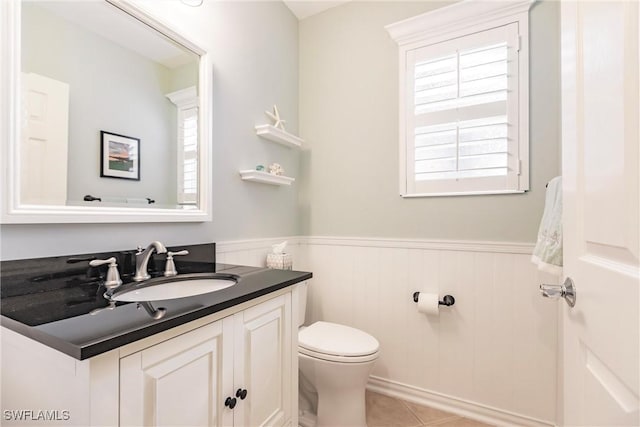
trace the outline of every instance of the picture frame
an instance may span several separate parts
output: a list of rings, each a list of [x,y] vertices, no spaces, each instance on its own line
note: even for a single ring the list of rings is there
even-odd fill
[[[100,177],[134,180],[140,181],[140,139],[105,131],[101,131],[101,156]]]

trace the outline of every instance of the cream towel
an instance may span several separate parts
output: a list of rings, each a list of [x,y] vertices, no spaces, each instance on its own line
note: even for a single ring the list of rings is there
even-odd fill
[[[537,243],[533,252],[532,262],[538,265],[539,270],[560,276],[562,273],[563,259],[562,206],[562,181],[561,177],[556,177],[549,182],[547,187],[544,210],[538,233]]]

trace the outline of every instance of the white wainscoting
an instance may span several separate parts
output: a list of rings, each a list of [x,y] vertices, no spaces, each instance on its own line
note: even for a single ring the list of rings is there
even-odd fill
[[[530,260],[533,244],[314,237],[301,238],[298,251],[303,254],[301,267],[313,272],[309,295],[307,321],[325,320],[345,324],[367,331],[379,340],[382,351],[369,386],[376,391],[448,410],[499,425],[554,425],[556,394],[557,302],[542,299],[538,290],[541,277]],[[412,297],[414,291],[453,295],[457,301],[453,307],[441,307],[439,316],[427,316],[418,312]]]
[[[306,321],[326,320],[353,326],[370,333],[380,341],[381,354],[369,385],[372,390],[449,411],[497,425],[547,426],[555,424],[556,414],[557,302],[545,300],[539,295],[538,286],[547,277],[540,274],[529,260],[534,245],[517,243],[316,237],[284,237],[280,238],[222,242],[217,244],[218,262],[262,266],[272,245],[288,239],[288,251],[294,255],[294,269],[313,271]],[[441,308],[439,317],[418,314],[412,295],[414,291],[450,294],[456,298],[455,306]]]
[[[298,256],[298,250],[300,237],[282,237],[244,240],[216,242],[216,262],[223,263],[254,266],[259,267],[265,267],[267,254],[271,251],[271,246],[286,240],[288,243],[285,252],[292,254],[294,269],[300,269],[299,266],[302,257]]]

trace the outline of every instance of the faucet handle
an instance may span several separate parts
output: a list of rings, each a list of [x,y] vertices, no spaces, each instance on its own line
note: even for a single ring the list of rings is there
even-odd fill
[[[189,254],[188,250],[182,250],[178,252],[170,252],[172,251],[167,252],[166,264],[165,269],[164,276],[169,277],[177,275],[177,272],[173,258],[173,256],[180,256]]]
[[[106,279],[104,284],[106,288],[110,291],[120,286],[122,283],[117,267],[116,258],[112,257],[105,260],[93,260],[89,262],[89,266],[95,267],[106,264],[109,264]]]
[[[141,245],[137,245],[137,250],[136,255],[137,255],[141,254],[144,250],[144,249]]]
[[[170,252],[172,251],[167,252],[167,256],[170,257],[177,256],[188,255],[189,253],[189,251],[187,250],[182,250],[178,252]]]

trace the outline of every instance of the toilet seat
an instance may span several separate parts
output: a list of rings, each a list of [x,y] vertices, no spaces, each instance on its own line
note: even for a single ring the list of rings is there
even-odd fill
[[[299,331],[299,353],[307,356],[329,361],[345,363],[360,363],[374,360],[378,357],[379,343],[374,337],[360,330],[343,325],[319,321],[306,328]]]

